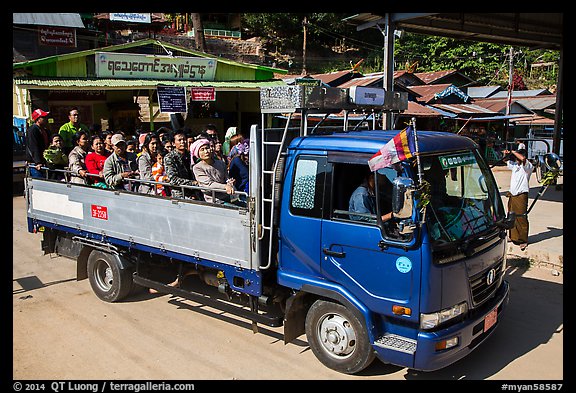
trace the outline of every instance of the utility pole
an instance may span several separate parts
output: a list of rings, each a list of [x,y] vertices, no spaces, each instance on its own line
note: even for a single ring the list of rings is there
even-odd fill
[[[512,98],[513,86],[513,58],[514,54],[513,47],[510,47],[509,54],[509,73],[508,94],[506,108],[506,115],[509,116],[510,114]],[[509,124],[509,117],[506,120],[506,141],[509,141],[511,138],[511,134]]]
[[[302,75],[307,75],[306,58],[306,50],[307,30],[307,18],[308,17],[304,16],[303,23],[303,58]]]
[[[395,24],[393,23],[389,13],[386,13],[385,18],[385,25],[383,30],[378,24],[376,26],[382,34],[384,39],[384,46],[383,50],[384,54],[383,59],[383,88],[388,92],[392,92],[394,81],[393,77],[394,59],[394,36]],[[389,111],[383,112],[382,130],[391,130],[394,123],[393,118],[393,113]]]

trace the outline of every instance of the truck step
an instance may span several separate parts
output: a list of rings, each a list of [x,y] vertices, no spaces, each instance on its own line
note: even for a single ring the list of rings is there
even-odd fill
[[[166,285],[157,281],[151,280],[134,273],[133,278],[134,283],[147,288],[151,288],[163,293],[167,293],[179,296],[195,302],[209,306],[249,320],[255,322],[272,327],[278,327],[283,325],[283,317],[279,315],[273,315],[257,313],[241,306],[225,302],[221,300],[209,297],[201,293],[191,291]]]
[[[405,337],[400,336],[395,334],[386,333],[375,341],[374,344],[379,347],[398,351],[410,354],[415,354],[417,344],[415,340]]]

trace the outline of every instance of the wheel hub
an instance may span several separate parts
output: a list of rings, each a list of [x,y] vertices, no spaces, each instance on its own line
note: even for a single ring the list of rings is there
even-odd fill
[[[350,324],[346,319],[338,315],[329,315],[321,321],[319,329],[320,341],[329,353],[339,357],[349,355],[354,349],[356,341],[355,333]]]

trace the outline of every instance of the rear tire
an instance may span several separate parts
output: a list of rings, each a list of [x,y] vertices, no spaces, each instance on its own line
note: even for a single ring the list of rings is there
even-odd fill
[[[348,309],[340,304],[322,300],[317,300],[310,308],[307,314],[305,325],[308,342],[315,356],[327,367],[346,374],[355,374],[369,366],[375,358],[375,354],[369,340],[368,335],[363,323]]]
[[[129,269],[123,269],[116,256],[103,252],[94,250],[90,254],[87,264],[87,272],[91,287],[96,296],[102,300],[108,302],[116,302],[125,298],[130,292],[133,286],[132,277],[132,271]]]

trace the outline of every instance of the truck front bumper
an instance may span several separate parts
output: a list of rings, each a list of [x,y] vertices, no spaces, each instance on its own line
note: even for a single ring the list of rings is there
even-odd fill
[[[424,371],[434,371],[445,367],[465,357],[495,331],[500,322],[502,312],[509,302],[510,289],[507,281],[503,281],[495,296],[485,304],[473,311],[472,315],[460,322],[443,329],[431,332],[419,331],[417,340],[412,340],[396,336],[391,339],[385,336],[377,341],[374,346],[378,358],[384,362],[404,366],[412,369]],[[447,349],[439,349],[441,343],[449,339],[458,340],[456,345]],[[397,349],[387,343],[399,343]],[[497,316],[495,322],[493,321],[494,309]]]

